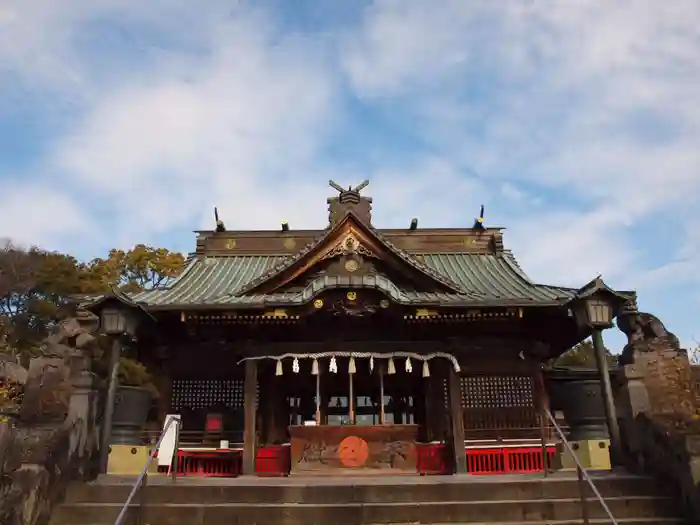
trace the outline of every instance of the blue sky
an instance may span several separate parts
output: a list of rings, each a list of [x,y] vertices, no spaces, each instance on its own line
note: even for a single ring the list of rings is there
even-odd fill
[[[146,242],[187,252],[194,247],[193,229],[211,226],[212,205],[217,205],[229,228],[276,228],[282,218],[298,229],[326,226],[327,179],[352,185],[368,177],[377,227],[403,227],[416,215],[422,226],[469,226],[480,204],[485,203],[487,224],[507,226],[505,241],[535,281],[579,287],[600,273],[612,287],[639,290],[641,308],[656,314],[688,345],[699,339],[700,269],[700,3],[695,0],[482,1],[478,0],[278,0],[193,2],[181,0],[0,0],[0,210],[0,236],[71,252],[85,259],[102,255],[111,247]],[[605,340],[616,350],[623,340],[612,330]]]

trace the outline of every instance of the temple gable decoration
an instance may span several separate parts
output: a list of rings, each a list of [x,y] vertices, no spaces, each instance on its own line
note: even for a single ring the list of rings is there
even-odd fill
[[[353,210],[348,210],[342,220],[333,226],[321,237],[303,249],[293,258],[271,269],[250,283],[239,291],[240,295],[256,293],[273,293],[303,274],[310,271],[319,263],[328,259],[339,258],[344,259],[347,272],[352,273],[363,259],[380,260],[424,289],[462,294],[466,293],[460,285],[441,275],[426,266],[410,255],[395,247],[370,225],[357,216]]]

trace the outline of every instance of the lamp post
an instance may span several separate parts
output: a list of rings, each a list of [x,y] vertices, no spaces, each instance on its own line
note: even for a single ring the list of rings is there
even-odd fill
[[[125,335],[133,335],[135,330],[134,317],[124,308],[110,306],[104,308],[100,314],[100,327],[103,333],[113,338],[109,356],[109,378],[107,395],[105,403],[104,422],[100,452],[100,473],[106,473],[108,464],[110,440],[112,433],[112,427],[118,383],[119,364],[122,346],[121,337]]]
[[[620,433],[612,390],[606,350],[603,342],[602,331],[613,326],[613,305],[602,294],[598,293],[583,299],[579,306],[579,316],[592,330],[592,340],[595,352],[595,357],[602,387],[605,415],[611,442],[611,454],[613,461],[619,461],[621,457],[621,448]]]

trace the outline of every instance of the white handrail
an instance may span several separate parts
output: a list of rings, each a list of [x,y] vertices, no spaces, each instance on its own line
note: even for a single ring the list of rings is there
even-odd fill
[[[151,453],[145,466],[136,481],[125,503],[116,519],[114,525],[121,525],[125,518],[130,504],[139,489],[156,454],[160,447],[161,443],[171,424],[175,423],[177,425],[176,430],[176,446],[175,450],[174,461],[177,462],[177,445],[181,422],[179,418],[169,418],[160,435]]]
[[[605,501],[585,469],[566,438],[562,430],[557,423],[554,417],[548,409],[544,410],[553,427],[559,435],[560,438],[565,447],[574,460],[580,473],[590,486],[594,494],[610,519],[613,525],[619,525]]]

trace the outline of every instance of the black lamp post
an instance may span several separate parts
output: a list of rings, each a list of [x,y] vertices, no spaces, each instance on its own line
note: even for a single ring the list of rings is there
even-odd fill
[[[613,461],[620,460],[621,446],[620,433],[612,390],[606,350],[603,342],[602,331],[613,326],[614,308],[613,302],[606,296],[605,292],[600,292],[581,299],[576,308],[576,315],[580,322],[593,330],[591,335],[595,353],[595,357],[603,391],[603,398],[606,420],[611,441],[611,454]]]
[[[109,378],[107,396],[105,404],[104,422],[100,455],[100,472],[106,473],[108,464],[110,440],[112,433],[112,427],[118,383],[119,364],[121,355],[122,343],[122,337],[126,335],[133,336],[135,332],[135,318],[132,312],[123,307],[110,305],[103,308],[100,314],[100,328],[103,333],[112,337],[113,341],[109,357]]]

